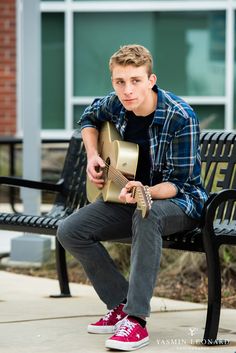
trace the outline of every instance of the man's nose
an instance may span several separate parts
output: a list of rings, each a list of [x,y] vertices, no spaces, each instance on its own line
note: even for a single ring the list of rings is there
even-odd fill
[[[132,85],[130,83],[126,83],[124,89],[124,94],[126,94],[127,95],[132,93]]]

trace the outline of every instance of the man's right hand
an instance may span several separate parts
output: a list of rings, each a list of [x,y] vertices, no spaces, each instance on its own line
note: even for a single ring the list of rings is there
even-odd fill
[[[98,155],[94,155],[94,156],[89,158],[88,160],[87,167],[87,174],[90,181],[96,185],[99,189],[103,188],[105,180],[103,178],[103,169],[105,168],[105,164],[102,158]]]

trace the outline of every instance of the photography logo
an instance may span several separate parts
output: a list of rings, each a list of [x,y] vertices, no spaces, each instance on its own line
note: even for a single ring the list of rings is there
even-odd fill
[[[187,330],[189,330],[189,334],[192,338],[193,337],[198,333],[198,328],[194,327],[191,327]]]
[[[185,334],[186,338],[180,337],[170,337],[161,339],[157,339],[157,344],[160,345],[175,345],[178,350],[186,348],[189,348],[189,345],[194,344],[197,342],[197,338],[195,337],[198,333],[198,328],[194,327],[189,327],[187,332],[187,336],[185,332]]]
[[[159,339],[156,341],[158,345],[162,345],[169,346],[167,345],[175,346],[177,351],[182,350],[189,350],[187,351],[193,350],[195,351],[198,350],[205,351],[211,348],[207,346],[224,345],[229,343],[229,341],[227,340],[218,340],[202,339],[198,336],[202,334],[201,333],[197,327],[189,327],[187,330],[187,335],[185,331],[185,337],[171,337]]]

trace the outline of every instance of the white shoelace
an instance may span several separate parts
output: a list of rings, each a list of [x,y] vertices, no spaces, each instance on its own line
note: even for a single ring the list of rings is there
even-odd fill
[[[103,318],[104,321],[108,321],[110,317],[114,311],[114,309],[113,309],[107,313]]]
[[[137,324],[128,320],[126,320],[120,327],[116,333],[116,336],[125,337],[127,337],[129,335],[136,325]]]
[[[103,318],[104,321],[108,321],[110,317],[113,313],[119,306],[120,305],[117,306],[113,309],[108,312]]]

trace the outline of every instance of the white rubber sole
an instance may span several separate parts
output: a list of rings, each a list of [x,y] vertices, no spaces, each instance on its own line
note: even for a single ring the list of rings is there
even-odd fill
[[[105,347],[110,349],[114,349],[126,351],[130,351],[138,349],[143,347],[149,344],[149,336],[138,342],[122,342],[114,340],[108,339],[105,344]]]
[[[101,334],[111,334],[115,332],[115,326],[102,326],[88,325],[87,330],[88,333]]]

